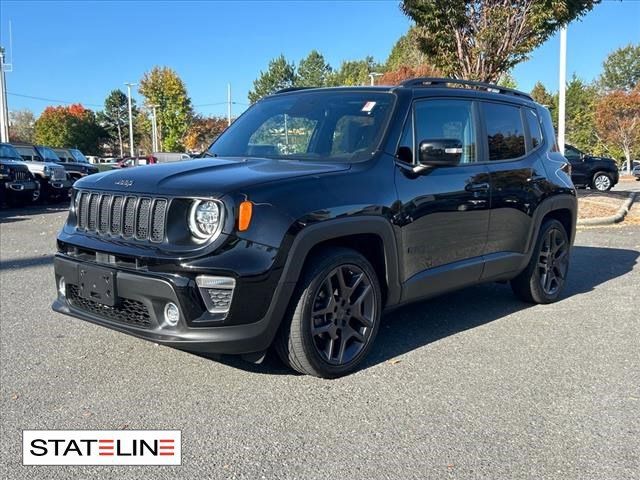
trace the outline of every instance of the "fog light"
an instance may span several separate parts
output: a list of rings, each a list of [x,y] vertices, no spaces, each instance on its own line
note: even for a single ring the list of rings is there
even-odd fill
[[[58,291],[61,296],[65,297],[66,295],[66,284],[65,280],[63,276],[61,276],[58,281]]]
[[[179,320],[180,316],[178,307],[172,302],[168,302],[164,309],[164,316],[166,323],[172,326],[176,326]]]

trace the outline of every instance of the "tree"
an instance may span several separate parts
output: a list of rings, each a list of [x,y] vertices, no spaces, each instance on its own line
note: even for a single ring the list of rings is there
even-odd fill
[[[254,103],[264,96],[274,93],[281,89],[294,87],[296,80],[295,66],[287,61],[283,55],[280,56],[270,61],[266,72],[260,72],[260,76],[253,82],[254,89],[249,92],[248,97],[250,103]]]
[[[296,79],[295,82],[296,86],[305,87],[322,87],[328,84],[332,71],[331,67],[325,60],[324,56],[315,50],[312,50],[306,58],[301,60],[298,66]]]
[[[400,37],[393,47],[386,61],[385,66],[385,71],[398,71],[403,68],[416,68],[420,65],[430,64],[428,56],[420,50],[418,41],[417,28],[412,26],[406,34]]]
[[[517,89],[517,82],[510,72],[505,72],[500,75],[500,76],[497,82],[497,85],[501,86],[506,88]]]
[[[168,67],[155,67],[150,71],[145,73],[139,83],[139,91],[145,98],[145,106],[157,105],[157,118],[158,130],[162,140],[163,148],[168,151],[184,151],[184,138],[193,114],[190,99],[185,85],[175,71]]]
[[[533,99],[538,103],[549,108],[553,106],[554,102],[554,97],[548,91],[544,85],[539,81],[537,81],[530,93]]]
[[[80,149],[86,154],[96,155],[100,152],[102,142],[106,137],[106,132],[97,122],[95,113],[79,104],[67,106],[47,107],[35,123],[35,142],[54,147],[74,147]]]
[[[11,142],[20,142],[33,143],[35,134],[35,115],[29,110],[25,109],[10,112],[9,125],[9,137]]]
[[[599,140],[596,134],[595,121],[595,108],[598,97],[596,88],[592,85],[587,85],[574,74],[571,79],[567,84],[566,91],[566,132],[567,142],[587,152],[594,153],[599,149]]]
[[[616,90],[630,91],[640,84],[640,45],[634,45],[630,44],[625,47],[620,48],[609,54],[603,63],[603,71],[599,79],[598,83],[601,88],[607,91]]]
[[[393,70],[385,72],[381,78],[380,76],[379,84],[384,85],[397,85],[407,79],[419,77],[436,77],[441,75],[434,67],[423,63],[422,65],[410,66],[403,65]]]
[[[369,73],[374,72],[380,72],[383,70],[383,66],[374,61],[373,57],[367,56],[364,60],[346,61],[342,62],[340,69],[332,75],[330,82],[331,86],[347,86],[368,85],[370,81]]]
[[[114,146],[118,145],[120,157],[124,157],[123,138],[129,139],[128,104],[128,100],[127,95],[122,91],[118,89],[111,91],[105,100],[104,105],[104,110],[98,113],[97,117],[99,122],[108,134],[112,150],[115,150]],[[138,113],[134,98],[132,101],[132,116],[134,124]]]
[[[636,87],[632,92],[614,91],[605,95],[597,102],[596,111],[596,124],[598,133],[603,140],[617,146],[622,149],[628,168],[631,169],[632,152],[640,150],[640,87]]]
[[[599,0],[417,0],[403,0],[400,9],[416,23],[419,47],[446,76],[491,82],[497,81],[501,75],[526,58],[530,52],[545,41],[564,25],[590,11]]]
[[[212,141],[216,139],[227,127],[227,119],[220,117],[205,117],[201,115],[195,115],[189,127],[185,140],[185,145],[188,150],[200,152],[208,148]]]

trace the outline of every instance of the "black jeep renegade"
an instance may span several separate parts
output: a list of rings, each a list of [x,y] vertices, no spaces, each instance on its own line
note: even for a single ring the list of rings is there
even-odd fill
[[[58,291],[54,310],[159,343],[195,352],[242,354],[246,358],[258,362],[272,344],[285,362],[299,372],[333,378],[353,371],[372,347],[384,310],[480,282],[510,280],[515,294],[525,302],[548,303],[558,300],[565,284],[576,223],[576,197],[565,158],[557,150],[549,112],[523,93],[493,85],[444,79],[419,78],[395,87],[363,87],[285,90],[255,103],[223,133],[200,159],[91,175],[76,182],[68,219],[59,235],[54,274]]]

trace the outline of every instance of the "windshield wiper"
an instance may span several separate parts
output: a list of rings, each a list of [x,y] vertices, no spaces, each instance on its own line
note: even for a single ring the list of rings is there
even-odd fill
[[[208,151],[204,151],[200,156],[200,158],[208,158],[206,157],[216,158],[218,155],[214,153],[212,153]]]

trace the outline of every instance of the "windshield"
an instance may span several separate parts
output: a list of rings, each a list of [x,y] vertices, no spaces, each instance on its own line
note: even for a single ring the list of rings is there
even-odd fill
[[[60,159],[54,151],[47,147],[43,146],[38,146],[36,147],[40,154],[45,160],[46,161],[52,161],[57,162],[61,161]]]
[[[89,163],[88,159],[86,158],[82,152],[76,149],[69,149],[69,151],[75,160],[76,162],[85,163]]]
[[[0,157],[2,158],[16,160],[20,161],[23,159],[22,158],[16,149],[10,145],[9,145],[4,144],[0,145]]]
[[[392,108],[394,96],[388,93],[337,90],[333,91],[300,92],[264,99],[253,106],[230,126],[208,149],[210,155],[234,157],[254,156],[279,159],[349,161],[356,161],[368,158],[378,145]]]

